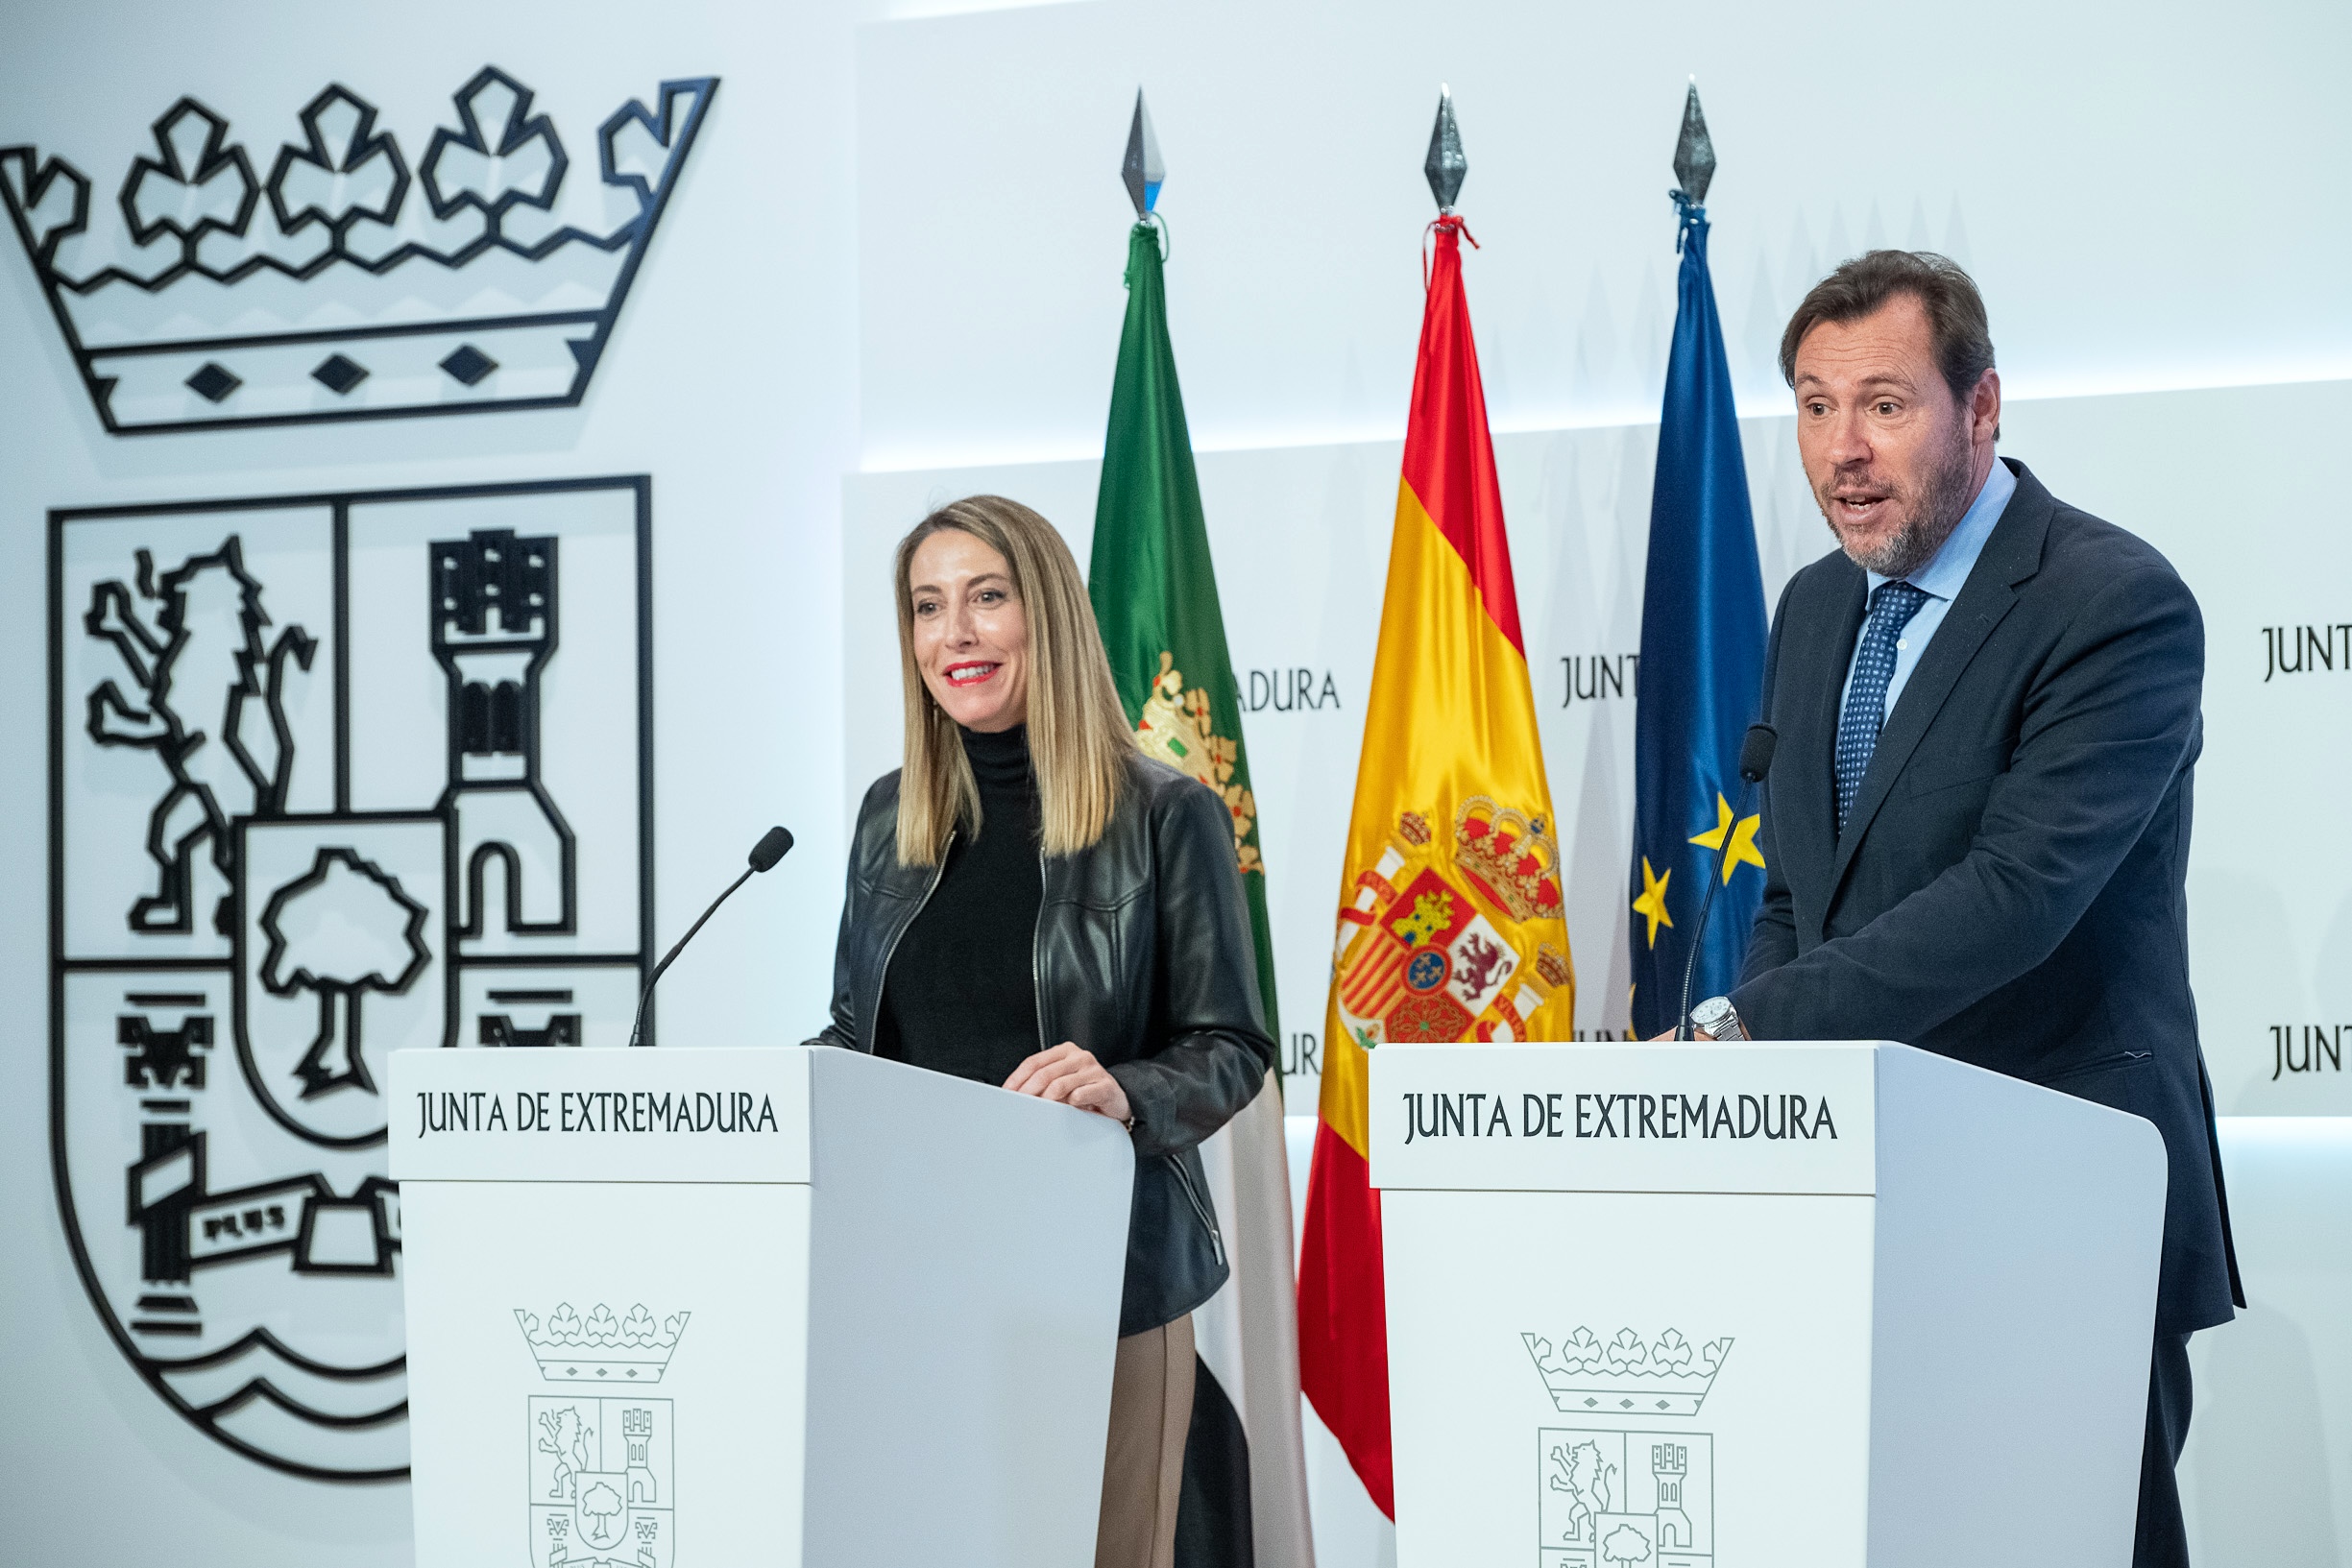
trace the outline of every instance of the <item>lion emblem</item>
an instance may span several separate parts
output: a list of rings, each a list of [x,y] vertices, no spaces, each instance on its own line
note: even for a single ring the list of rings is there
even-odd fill
[[[294,749],[284,709],[288,660],[306,672],[318,644],[302,627],[290,626],[265,645],[261,584],[244,569],[239,539],[232,534],[212,553],[193,555],[157,579],[150,551],[136,552],[135,594],[120,580],[97,583],[84,625],[90,636],[112,643],[140,700],[129,700],[111,679],[100,684],[87,698],[87,730],[98,745],[149,749],[167,772],[166,785],[150,814],[146,849],[156,867],[156,892],[138,899],[129,914],[131,928],[146,933],[195,929],[191,863],[200,849],[233,881],[231,818],[282,815]],[[229,909],[225,900],[212,924],[227,935]]]

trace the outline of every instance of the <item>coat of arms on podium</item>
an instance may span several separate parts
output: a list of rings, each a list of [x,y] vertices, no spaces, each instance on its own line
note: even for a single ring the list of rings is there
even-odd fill
[[[1546,1427],[1538,1429],[1539,1568],[1714,1568],[1713,1437],[1708,1433]],[[1652,1342],[1627,1328],[1606,1342],[1582,1326],[1559,1343],[1531,1333],[1520,1335],[1556,1411],[1568,1415],[1646,1419],[1697,1415],[1733,1345],[1729,1337],[1694,1347],[1671,1327]]]
[[[166,1403],[213,1437],[263,1463],[321,1479],[396,1478],[408,1466],[399,1194],[385,1172],[385,1056],[401,1047],[620,1044],[649,958],[649,482],[624,478],[70,511],[51,515],[52,1154],[70,1240],[86,1286],[118,1345]]]
[[[1712,1436],[1706,1434],[1545,1429],[1539,1433],[1540,1546],[1538,1568],[1713,1568]]]
[[[516,1315],[545,1380],[571,1391],[527,1398],[529,1455],[528,1501],[530,1556],[533,1568],[670,1568],[675,1553],[674,1406],[671,1399],[648,1397],[630,1385],[659,1384],[691,1315],[675,1313],[657,1322],[641,1303],[620,1318],[601,1303],[583,1315],[567,1303],[558,1306],[543,1324],[535,1315],[518,1309]]]

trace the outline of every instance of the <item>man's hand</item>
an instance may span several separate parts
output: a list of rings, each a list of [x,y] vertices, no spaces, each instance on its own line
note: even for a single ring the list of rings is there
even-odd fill
[[[1676,1031],[1671,1028],[1650,1038],[1650,1043],[1670,1042],[1675,1039]],[[1693,1029],[1693,1042],[1712,1042],[1714,1037],[1704,1030]]]
[[[1093,1054],[1066,1041],[1051,1049],[1028,1056],[1002,1086],[1010,1091],[1057,1101],[1099,1114],[1125,1125],[1131,1118],[1131,1110],[1124,1089]]]

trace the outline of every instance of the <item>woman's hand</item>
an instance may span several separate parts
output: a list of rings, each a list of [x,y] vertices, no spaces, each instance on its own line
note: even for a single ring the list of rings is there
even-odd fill
[[[1052,1049],[1028,1057],[1005,1082],[1005,1089],[1060,1102],[1099,1114],[1125,1124],[1132,1118],[1126,1091],[1092,1053],[1067,1041]]]

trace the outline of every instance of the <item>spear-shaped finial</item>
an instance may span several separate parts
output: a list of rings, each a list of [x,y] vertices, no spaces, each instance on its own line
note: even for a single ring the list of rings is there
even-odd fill
[[[1467,161],[1451,105],[1449,87],[1442,84],[1440,101],[1424,165],[1424,172],[1442,214],[1450,212],[1467,174]]]
[[[1122,168],[1122,178],[1140,220],[1152,211],[1165,177],[1160,152],[1142,90],[1139,86]]]
[[[1703,205],[1708,189],[1716,167],[1716,158],[1702,110],[1693,77],[1687,91],[1673,167],[1682,194],[1691,206]]]

